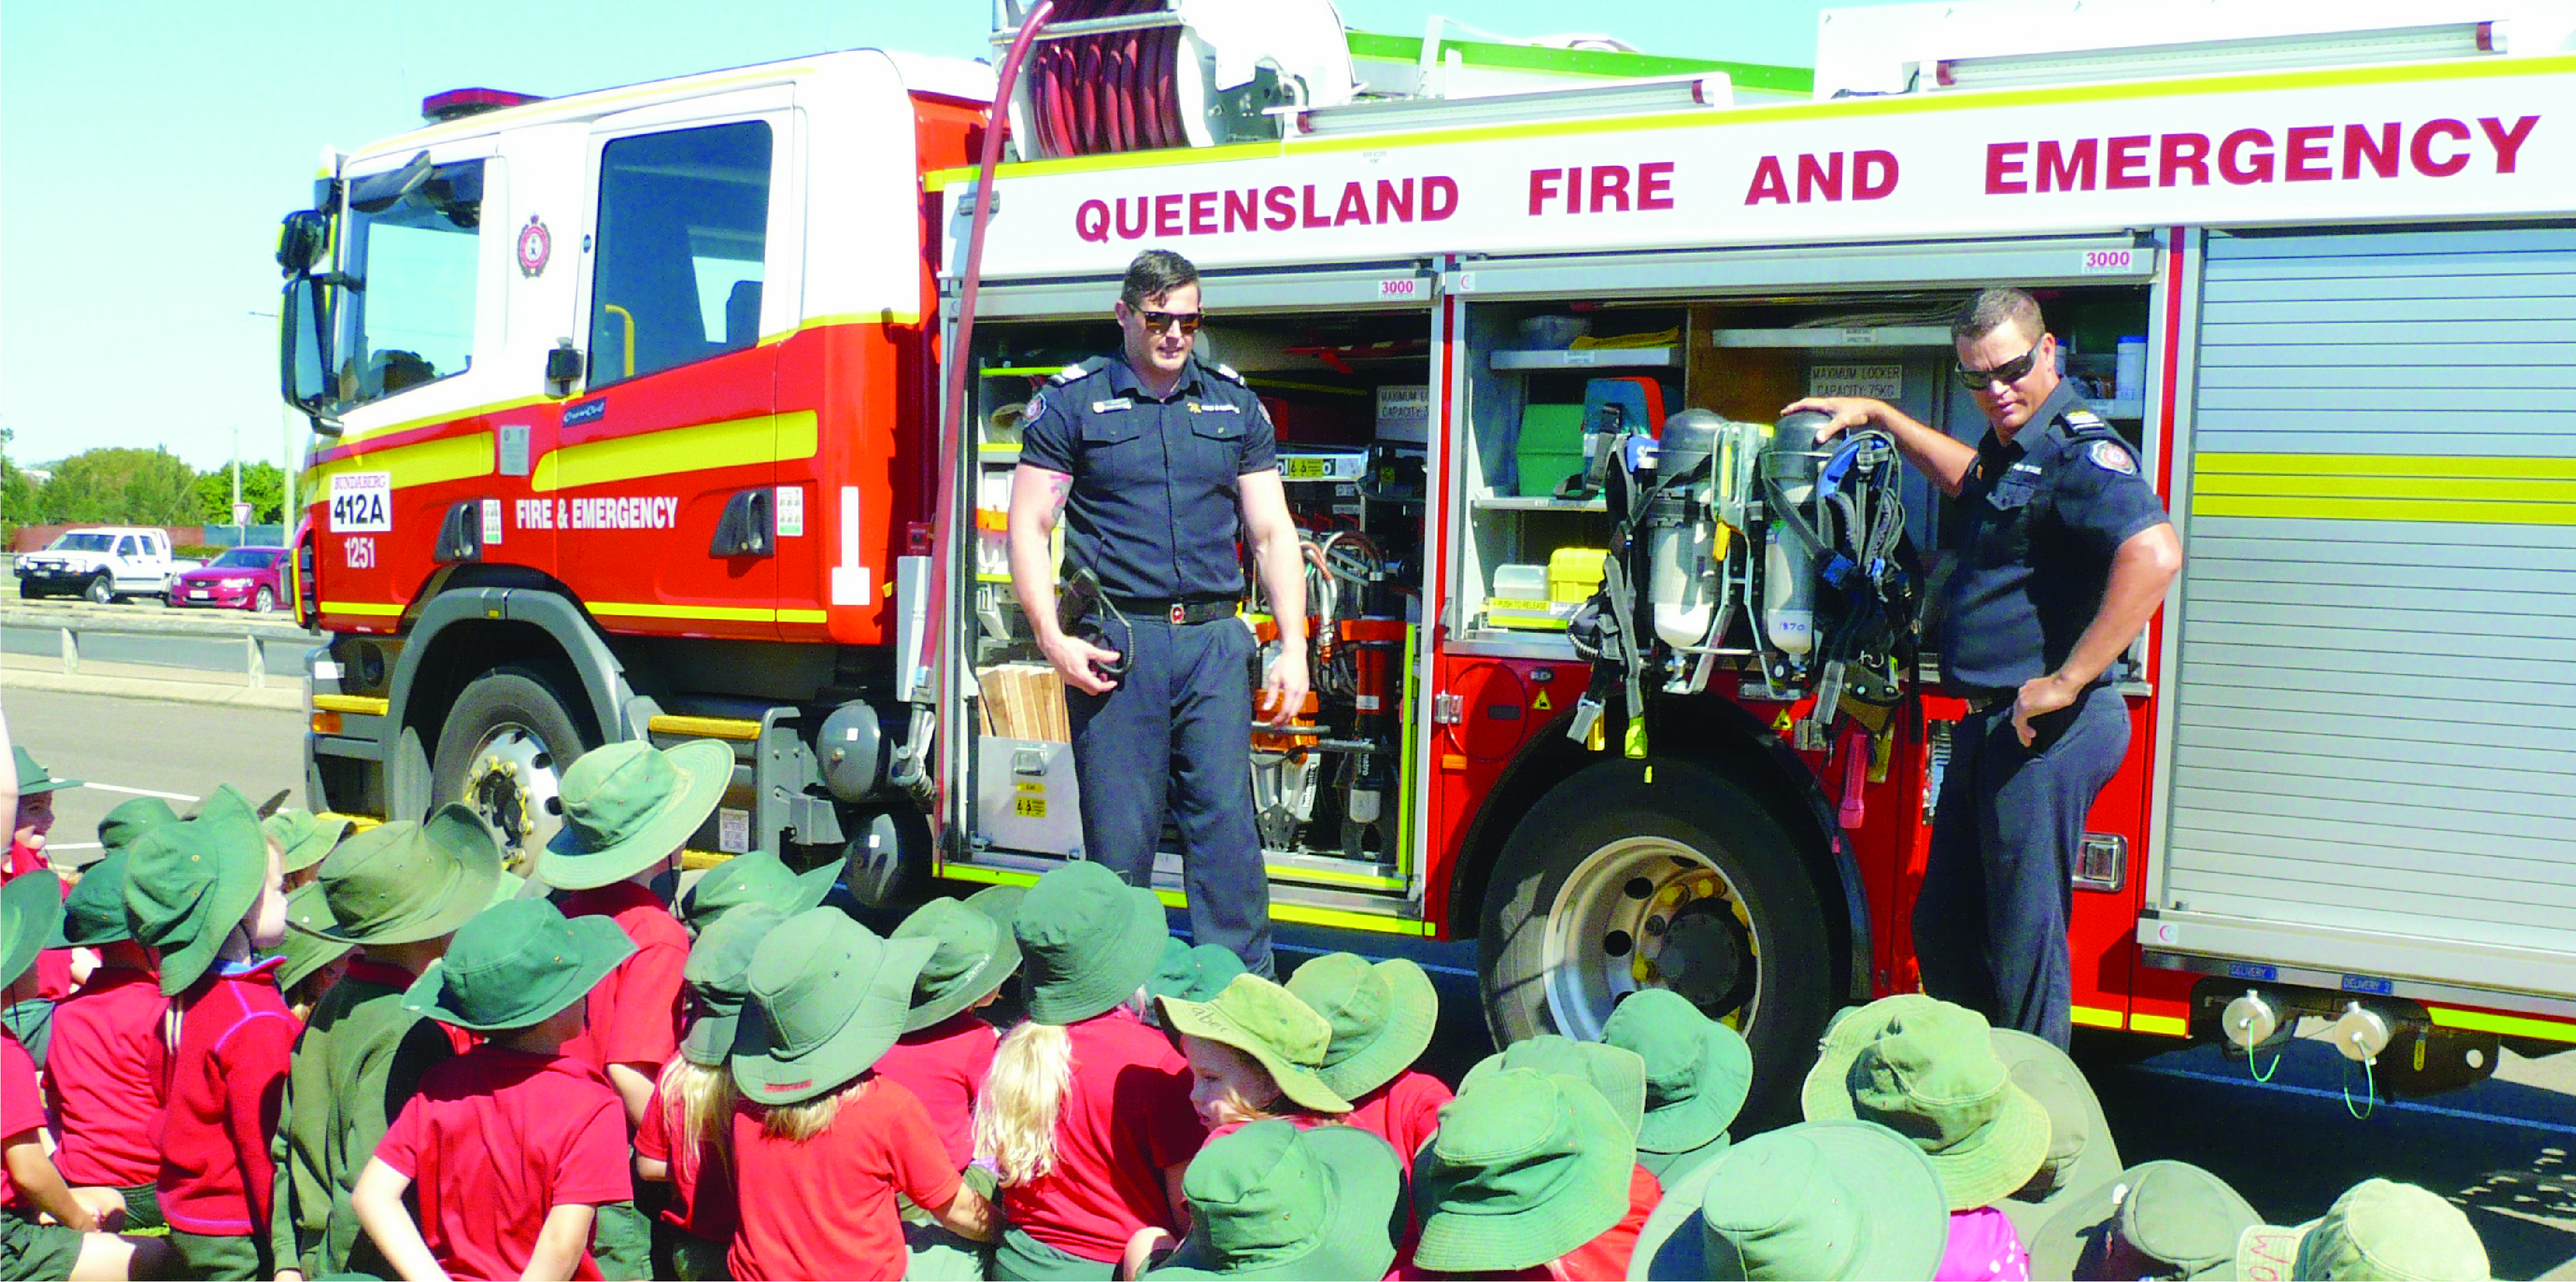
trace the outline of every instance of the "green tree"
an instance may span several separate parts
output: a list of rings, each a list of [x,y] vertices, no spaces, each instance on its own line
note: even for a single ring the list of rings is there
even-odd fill
[[[7,456],[7,449],[14,439],[14,430],[0,427],[0,540],[4,540],[19,526],[30,523],[35,519],[37,487],[20,466]]]
[[[243,463],[241,467],[241,499],[252,506],[251,524],[272,524],[280,522],[284,499],[284,472],[277,464],[263,460]],[[232,525],[232,468],[228,464],[198,475],[196,490],[201,510],[199,521],[208,526]]]
[[[196,472],[180,459],[163,449],[98,448],[68,458],[53,467],[53,478],[36,492],[38,520],[47,523],[165,525],[201,524]]]

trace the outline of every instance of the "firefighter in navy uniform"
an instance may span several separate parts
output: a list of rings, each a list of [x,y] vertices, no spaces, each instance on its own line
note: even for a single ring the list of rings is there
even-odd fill
[[[1264,682],[1263,703],[1275,724],[1287,724],[1304,704],[1308,681],[1303,578],[1299,542],[1276,465],[1274,429],[1257,398],[1230,368],[1198,359],[1192,351],[1202,314],[1196,270],[1177,253],[1149,249],[1130,264],[1114,312],[1124,336],[1122,353],[1090,359],[1055,375],[1028,404],[1007,521],[1013,583],[1038,642],[1066,685],[1087,858],[1146,888],[1167,810],[1178,829],[1193,937],[1232,949],[1256,974],[1271,974],[1268,890],[1250,795],[1253,636],[1238,615],[1245,584],[1237,537],[1249,548],[1283,641]],[[1049,539],[1059,513],[1067,523],[1066,573],[1097,576],[1098,600],[1072,630],[1060,623]]]
[[[1945,625],[1939,643],[1946,689],[1967,699],[1972,711],[1955,727],[1926,872],[1911,924],[1926,991],[1981,1011],[1993,1022],[2067,1044],[2071,1030],[2070,967],[2066,937],[2074,871],[2087,812],[2128,751],[2131,722],[2111,669],[2159,605],[2182,562],[2179,539],[2133,452],[2056,371],[2056,347],[2031,296],[2017,289],[1987,289],[1965,308],[1952,328],[1961,378],[1986,414],[1991,428],[1974,450],[1876,400],[1816,397],[1789,407],[1830,412],[1835,431],[1867,424],[1890,430],[1908,460],[1959,501],[1954,562],[1940,600]]]

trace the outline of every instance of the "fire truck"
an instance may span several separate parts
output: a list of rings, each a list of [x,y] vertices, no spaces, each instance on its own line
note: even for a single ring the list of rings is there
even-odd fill
[[[2317,1017],[2385,1089],[2438,1090],[2576,1037],[2576,239],[2576,19],[2563,4],[1969,2],[1826,12],[1815,70],[1648,55],[1599,38],[1511,42],[1435,20],[1420,37],[1348,32],[1325,0],[999,0],[990,64],[859,49],[552,99],[468,89],[428,99],[422,128],[326,159],[281,237],[283,394],[315,424],[296,559],[298,614],[331,637],[310,659],[309,793],[334,811],[389,819],[464,800],[522,853],[553,833],[563,764],[607,740],[715,738],[736,750],[734,784],[691,858],[773,847],[879,903],[1031,877],[1084,853],[1061,696],[1010,589],[1002,516],[1026,406],[1063,366],[1116,346],[1107,311],[1129,258],[1160,245],[1204,271],[1203,349],[1262,396],[1304,545],[1316,696],[1293,727],[1245,727],[1276,920],[1371,939],[1473,940],[1493,1033],[1591,1036],[1624,994],[1666,986],[1746,1031],[1768,1083],[1788,1082],[1838,1005],[1917,984],[1907,930],[1954,722],[1919,608],[1950,522],[1943,498],[1866,437],[1819,443],[1781,408],[1808,393],[1871,394],[1971,442],[1984,421],[1955,380],[1947,319],[1982,285],[2033,289],[2089,401],[2129,439],[2187,541],[2186,569],[2117,674],[2133,715],[2127,763],[2093,809],[2071,889],[2076,1023],[2260,1049]],[[1244,625],[1278,639],[1257,593]]]

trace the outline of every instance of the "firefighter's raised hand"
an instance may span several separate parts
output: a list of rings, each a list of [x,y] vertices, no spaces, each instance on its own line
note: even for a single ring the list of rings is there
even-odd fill
[[[1844,430],[1867,427],[1884,421],[1881,417],[1891,409],[1885,402],[1866,397],[1806,397],[1787,406],[1780,412],[1782,417],[1801,412],[1812,411],[1828,414],[1830,420],[1816,431],[1816,439],[1820,442],[1830,439]]]
[[[1117,680],[1104,674],[1103,669],[1114,667],[1121,659],[1119,652],[1096,646],[1069,634],[1059,632],[1040,642],[1043,651],[1067,687],[1084,694],[1103,695],[1116,688]]]

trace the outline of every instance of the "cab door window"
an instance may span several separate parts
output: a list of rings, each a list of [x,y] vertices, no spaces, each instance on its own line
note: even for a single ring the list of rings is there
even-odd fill
[[[603,147],[595,277],[591,296],[589,382],[594,388],[756,345],[764,275],[773,135],[767,122],[751,121],[615,139]]]
[[[471,364],[476,306],[478,247],[485,161],[477,159],[428,167],[425,158],[392,173],[354,182],[345,227],[344,273],[350,279],[340,300],[336,351],[343,354],[336,396],[341,407],[360,405],[464,372]]]

